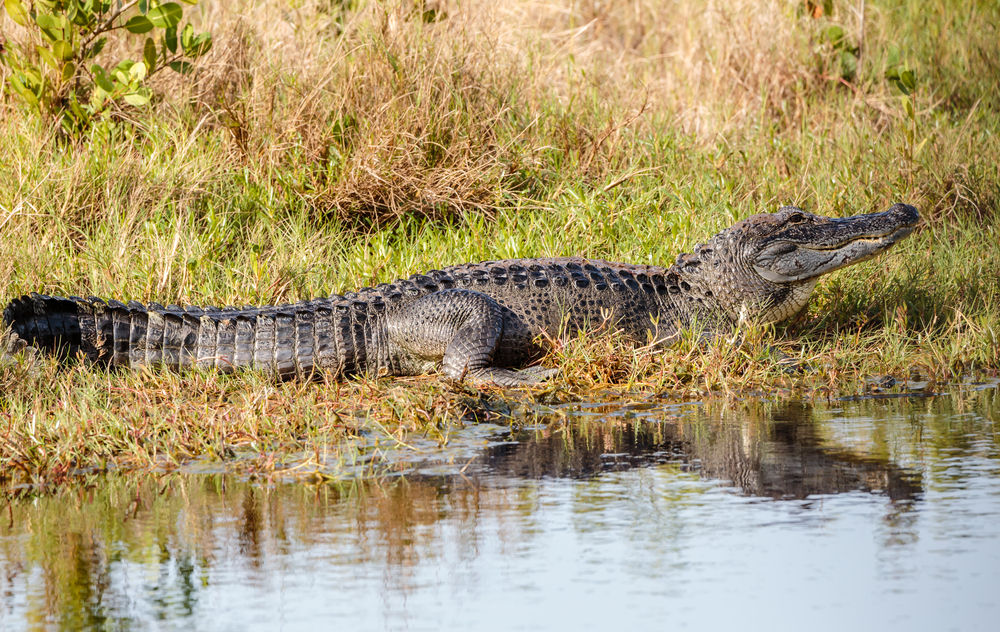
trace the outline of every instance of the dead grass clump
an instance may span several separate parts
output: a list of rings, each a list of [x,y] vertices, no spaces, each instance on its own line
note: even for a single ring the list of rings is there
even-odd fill
[[[531,117],[516,104],[520,87],[527,79],[525,67],[515,50],[501,46],[494,34],[497,25],[457,4],[437,13],[416,11],[410,3],[365,4],[356,8],[308,3],[293,11],[271,6],[248,5],[241,20],[230,25],[233,33],[203,68],[196,97],[230,134],[234,159],[251,167],[257,176],[282,185],[304,198],[321,214],[331,213],[350,220],[376,224],[409,211],[436,219],[470,209],[491,210],[535,150]]]
[[[147,110],[120,110],[137,162],[180,163],[191,151],[207,153],[216,169],[185,174],[184,185],[228,198],[233,191],[214,187],[222,172],[234,187],[268,189],[267,207],[308,206],[318,214],[374,227],[409,212],[436,219],[473,211],[490,215],[528,196],[533,206],[545,205],[571,182],[603,186],[631,172],[656,169],[670,158],[657,152],[654,141],[679,132],[704,144],[720,142],[720,153],[749,139],[762,156],[777,156],[780,178],[791,178],[797,165],[781,164],[783,148],[856,129],[863,134],[910,135],[908,164],[925,137],[929,153],[940,136],[940,107],[996,111],[993,69],[1000,61],[990,39],[1000,22],[995,10],[976,6],[968,13],[909,0],[894,5],[833,3],[833,13],[819,16],[798,0],[634,0],[477,3],[392,1],[265,3],[252,0],[224,0],[188,9],[188,17],[215,36],[215,46],[188,79],[166,71],[152,78],[159,101]],[[84,216],[135,194],[148,209],[165,191],[125,182],[128,191],[98,191],[89,172],[70,193]],[[908,120],[899,95],[884,78],[892,63],[914,68],[918,77],[916,124]],[[963,188],[975,189],[976,180],[956,172],[951,158],[926,196],[937,205],[942,182],[953,202],[964,197],[984,206]],[[122,132],[104,129],[87,143],[117,160]],[[141,38],[128,36],[101,53],[109,63],[134,50]],[[921,38],[912,25],[933,22],[936,38]],[[847,47],[858,52],[853,70],[840,61]],[[751,188],[772,177],[748,170]],[[829,41],[830,27],[843,34],[841,45]],[[899,166],[891,154],[881,162],[886,170]],[[173,147],[164,150],[164,136],[172,136]]]
[[[163,90],[175,104],[182,94],[210,116],[197,122],[227,131],[233,160],[249,167],[254,177],[301,197],[320,212],[374,225],[410,212],[437,219],[474,209],[484,213],[568,175],[598,181],[629,166],[634,159],[619,155],[620,140],[672,119],[684,132],[708,139],[769,117],[797,121],[811,86],[828,83],[816,74],[814,21],[792,2],[706,2],[658,0],[653,2],[567,3],[541,6],[528,2],[414,4],[409,2],[341,4],[307,2],[295,5],[217,3],[202,10],[201,27],[215,31],[218,46],[200,64],[196,83],[187,89],[177,77],[164,77]]]
[[[412,3],[360,4],[355,8],[307,3],[293,10],[253,5],[254,17],[240,22],[239,44],[218,52],[216,65],[208,63],[201,101],[211,103],[232,137],[236,157],[272,178],[280,168],[282,181],[320,211],[373,224],[410,212],[437,218],[473,209],[487,213],[504,201],[561,174],[597,180],[628,165],[630,159],[617,156],[620,137],[649,129],[649,118],[669,113],[686,132],[706,137],[740,127],[763,111],[786,116],[790,106],[801,107],[802,86],[816,81],[810,53],[811,35],[801,33],[802,16],[788,3],[660,2],[645,3],[485,4],[438,3],[433,10],[417,10]],[[250,30],[254,60],[241,90],[233,90],[228,67],[245,68],[224,58],[243,59]],[[296,30],[293,46],[286,32]]]

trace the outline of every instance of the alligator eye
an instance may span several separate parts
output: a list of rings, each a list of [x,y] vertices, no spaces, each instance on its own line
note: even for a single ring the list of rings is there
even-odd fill
[[[803,214],[799,213],[794,213],[788,217],[787,222],[790,223],[802,223],[807,221],[807,218]]]

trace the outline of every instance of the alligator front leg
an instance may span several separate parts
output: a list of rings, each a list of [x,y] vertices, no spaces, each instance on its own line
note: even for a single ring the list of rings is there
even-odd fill
[[[468,379],[476,383],[491,383],[502,386],[518,386],[539,383],[552,374],[546,371],[522,372],[492,365],[504,335],[504,321],[503,310],[496,300],[482,293],[461,289],[448,289],[432,293],[415,301],[387,318],[386,327],[389,338],[402,356],[402,363],[426,369],[439,367],[443,374],[456,381]]]

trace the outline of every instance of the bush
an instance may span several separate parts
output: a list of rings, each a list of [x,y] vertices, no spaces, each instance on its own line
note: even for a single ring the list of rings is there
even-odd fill
[[[208,32],[196,34],[191,24],[180,27],[184,11],[179,3],[133,0],[125,3],[97,0],[35,0],[27,4],[22,0],[4,0],[4,8],[13,21],[28,30],[28,36],[7,50],[0,48],[0,60],[12,70],[5,88],[44,118],[59,119],[64,130],[73,136],[89,127],[94,119],[122,101],[133,106],[143,106],[150,101],[150,93],[145,84],[149,77],[165,68],[184,74],[192,72],[191,60],[204,54],[212,47],[212,36]],[[130,34],[147,34],[137,61],[127,57],[112,65],[95,61],[110,39],[124,39]],[[182,0],[188,4],[195,4],[198,0]]]

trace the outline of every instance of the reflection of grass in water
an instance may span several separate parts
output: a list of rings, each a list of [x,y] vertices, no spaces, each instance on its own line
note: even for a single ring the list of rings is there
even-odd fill
[[[475,547],[477,538],[498,536],[514,543],[525,536],[522,532],[532,508],[531,498],[504,487],[488,489],[473,485],[393,478],[310,485],[259,486],[224,475],[105,476],[72,482],[49,494],[10,504],[11,532],[0,541],[0,557],[8,567],[23,570],[10,579],[29,590],[27,619],[54,617],[75,629],[82,621],[127,623],[137,609],[128,597],[151,599],[152,615],[172,620],[192,613],[213,569],[234,566],[253,583],[265,581],[266,562],[286,551],[325,546],[341,552],[331,563],[345,565],[344,572],[365,563],[386,566],[386,589],[406,589],[416,563],[435,555],[445,521],[460,527],[447,546]],[[124,585],[118,564],[136,564]]]
[[[172,619],[196,609],[201,588],[215,569],[239,573],[252,585],[261,581],[279,555],[306,549],[336,551],[336,555],[317,558],[348,573],[361,564],[383,569],[387,589],[406,591],[415,580],[418,565],[443,557],[451,547],[472,556],[489,541],[515,553],[539,531],[540,510],[547,501],[538,483],[503,476],[585,476],[567,501],[580,531],[634,524],[629,515],[654,513],[665,541],[686,523],[679,515],[687,507],[705,506],[704,490],[719,483],[699,480],[700,476],[736,479],[735,473],[744,473],[742,484],[768,480],[768,472],[785,472],[786,485],[762,490],[798,490],[802,496],[865,488],[891,493],[885,483],[900,479],[895,463],[920,454],[909,466],[931,466],[915,485],[955,484],[953,456],[998,458],[994,421],[998,410],[996,391],[983,391],[929,401],[880,400],[848,403],[717,402],[671,410],[676,418],[652,413],[652,420],[612,416],[612,421],[559,422],[539,427],[500,464],[486,480],[474,472],[446,478],[370,478],[313,485],[259,484],[224,475],[159,474],[83,476],[39,495],[10,499],[5,520],[9,528],[0,542],[0,560],[21,573],[9,581],[30,583],[29,608],[39,616],[53,612],[64,622],[131,617],[115,565],[126,562],[135,565],[129,575],[132,589],[151,596],[153,612]],[[573,468],[575,464],[599,462],[599,454],[662,451],[672,445],[678,448],[668,462],[634,476],[606,476]],[[886,498],[886,522],[895,525],[906,521],[913,502],[894,502]],[[797,488],[798,464],[812,465],[804,480],[813,488]],[[905,543],[906,529],[894,529],[887,545]]]
[[[217,44],[190,86],[165,75],[155,87],[163,99],[148,110],[124,112],[77,147],[58,143],[26,113],[5,102],[0,146],[0,283],[8,297],[28,290],[199,304],[266,303],[323,295],[466,260],[575,254],[662,265],[738,218],[788,202],[835,216],[881,209],[900,199],[919,206],[926,224],[889,255],[823,279],[811,306],[789,330],[749,328],[738,345],[690,336],[668,351],[623,346],[614,336],[561,342],[546,361],[564,371],[552,385],[524,398],[558,402],[607,388],[694,398],[737,392],[793,397],[849,389],[863,376],[888,373],[905,378],[912,367],[937,383],[1000,365],[1000,253],[997,249],[998,147],[997,8],[869,2],[863,23],[837,2],[834,15],[814,20],[795,3],[680,1],[629,6],[522,2],[447,7],[436,22],[418,20],[408,5],[256,6],[249,12],[226,0],[203,9]],[[170,468],[194,455],[225,461],[254,454],[246,468],[267,472],[287,465],[285,455],[313,453],[314,462],[351,461],[355,434],[374,428],[388,437],[379,450],[402,450],[417,436],[447,443],[448,428],[485,409],[436,379],[356,380],[341,384],[276,384],[258,375],[112,374],[44,365],[39,373],[0,367],[0,413],[7,421],[0,447],[0,476],[55,482],[75,468]],[[911,118],[884,72],[895,63],[917,71]],[[770,348],[775,344],[817,372],[789,377],[776,366]],[[846,87],[843,52],[857,49],[861,55]],[[850,41],[829,40],[832,24]]]

